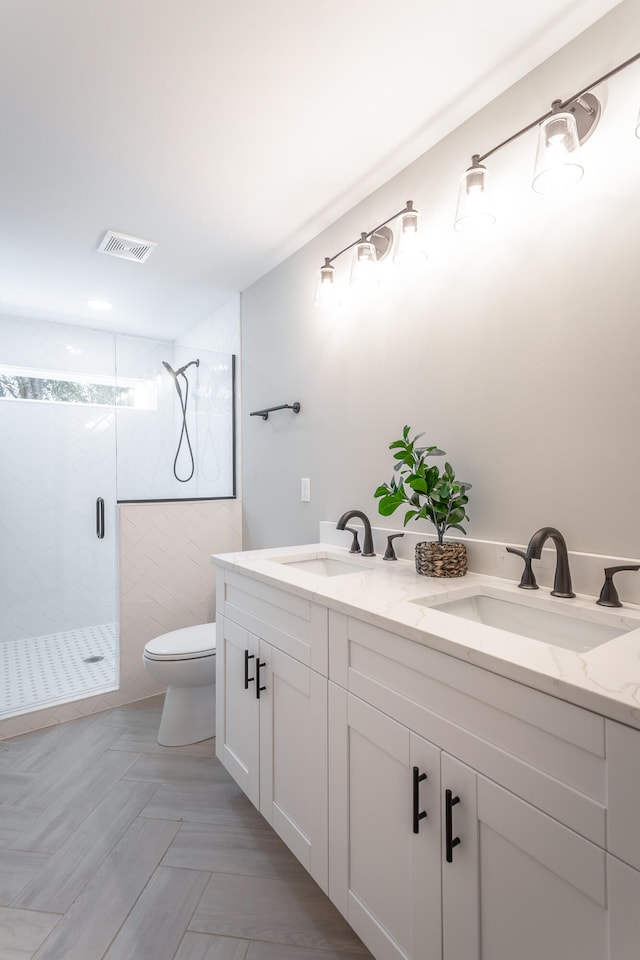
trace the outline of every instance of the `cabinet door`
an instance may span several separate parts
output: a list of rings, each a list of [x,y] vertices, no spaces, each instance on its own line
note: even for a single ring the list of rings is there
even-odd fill
[[[259,668],[260,692],[260,811],[324,891],[328,890],[327,679],[261,639]]]
[[[610,720],[606,720],[606,744],[608,775],[607,793],[608,803],[607,832],[607,847],[610,852],[636,869],[640,871],[640,833],[638,826],[640,807],[640,731]]]
[[[330,843],[330,896],[378,960],[441,960],[440,820],[439,813],[439,750],[387,716],[330,683]],[[416,782],[414,809],[414,775]]]
[[[640,956],[640,872],[630,867],[616,858],[607,856],[607,871],[609,914],[609,960],[628,960]]]
[[[256,668],[259,649],[258,639],[243,628],[226,618],[219,618],[217,622],[216,679],[216,753],[221,762],[254,804],[259,807],[259,702],[256,691]]]
[[[606,871],[604,851],[543,813],[444,753],[441,767],[445,814],[443,818],[443,960],[557,960],[605,960],[607,956]],[[445,815],[448,796],[450,816]],[[447,863],[447,845],[451,855]]]

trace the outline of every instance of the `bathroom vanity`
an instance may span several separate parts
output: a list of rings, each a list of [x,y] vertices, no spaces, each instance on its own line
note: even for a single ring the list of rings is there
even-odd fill
[[[419,577],[409,561],[386,564],[379,558],[354,558],[339,548],[318,544],[217,556],[217,756],[379,960],[632,960],[640,952],[640,607],[601,611],[590,597],[554,601],[545,590],[525,598],[514,583],[471,573],[458,582]],[[446,602],[467,599],[483,595],[524,609],[524,622],[537,618],[536,608],[574,620],[566,640],[550,644],[447,611]]]

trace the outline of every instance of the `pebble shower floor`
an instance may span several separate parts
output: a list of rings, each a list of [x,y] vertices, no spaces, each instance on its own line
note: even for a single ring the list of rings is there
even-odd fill
[[[116,624],[104,624],[25,639],[0,642],[0,720],[58,704],[117,689],[116,648],[118,633]]]

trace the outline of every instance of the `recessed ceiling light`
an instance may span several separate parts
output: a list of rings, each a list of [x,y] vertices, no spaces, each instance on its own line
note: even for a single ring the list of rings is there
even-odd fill
[[[86,301],[87,306],[92,309],[105,311],[112,309],[112,303],[108,301],[104,300],[96,299],[90,299]]]

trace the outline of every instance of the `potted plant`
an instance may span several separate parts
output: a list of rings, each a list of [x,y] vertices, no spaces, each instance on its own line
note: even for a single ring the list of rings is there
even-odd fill
[[[430,576],[450,577],[463,576],[467,571],[466,545],[458,541],[444,543],[444,536],[451,528],[467,535],[461,522],[470,520],[465,510],[468,500],[467,491],[472,487],[469,483],[457,481],[451,463],[445,462],[443,471],[427,462],[430,457],[444,456],[445,452],[433,446],[416,446],[423,432],[410,439],[411,426],[404,426],[401,438],[391,443],[388,448],[394,451],[396,477],[378,487],[374,495],[379,501],[379,514],[390,517],[400,505],[407,505],[404,521],[405,527],[410,520],[428,519],[436,528],[437,540],[416,544],[416,568],[418,573]]]

